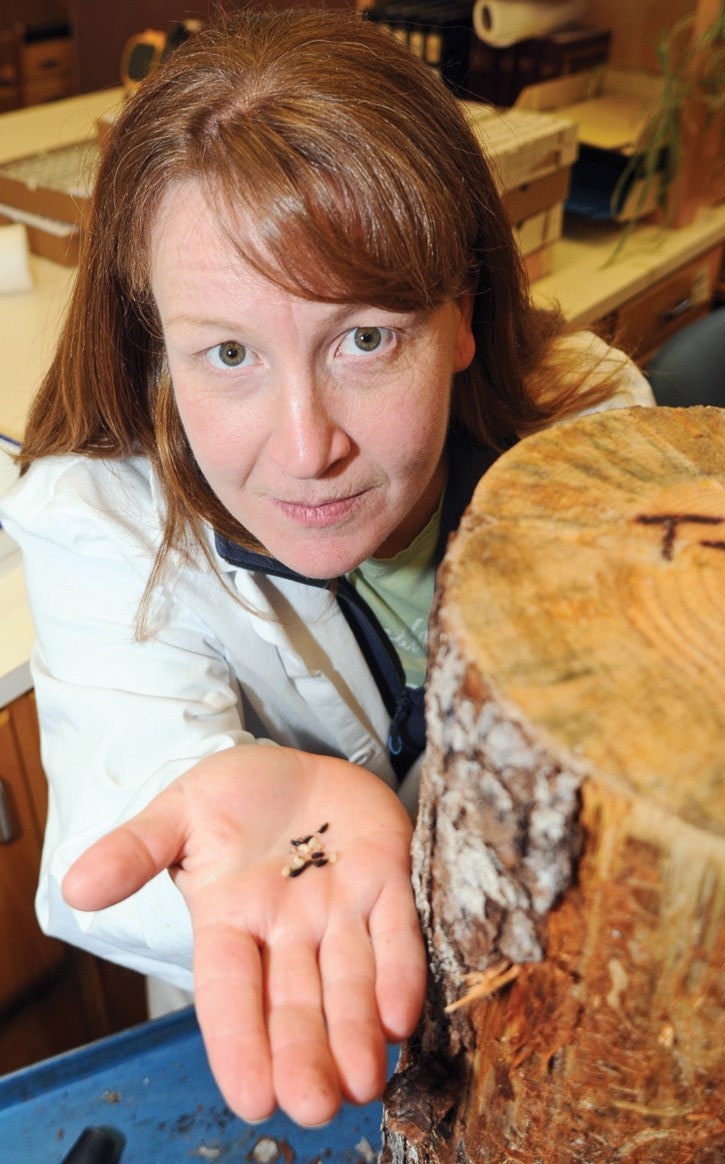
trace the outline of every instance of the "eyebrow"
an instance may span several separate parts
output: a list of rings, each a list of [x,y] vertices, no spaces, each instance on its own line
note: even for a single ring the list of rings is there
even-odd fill
[[[171,316],[167,321],[167,325],[180,325],[218,329],[223,327],[231,331],[236,330],[239,326],[238,322],[234,322],[221,318],[197,316],[184,313],[178,313]]]
[[[224,328],[230,333],[240,331],[245,331],[250,327],[249,323],[218,317],[197,316],[184,312],[179,312],[169,317],[167,321],[167,326],[175,326],[179,325],[219,330]],[[348,303],[336,304],[332,303],[328,305],[338,310],[332,310],[329,317],[331,321],[341,320],[360,313],[370,317],[369,323],[375,323],[375,317],[383,315],[394,316],[406,316],[419,313],[398,311],[386,308],[375,307],[368,304]],[[318,303],[322,301],[311,300],[307,302]]]

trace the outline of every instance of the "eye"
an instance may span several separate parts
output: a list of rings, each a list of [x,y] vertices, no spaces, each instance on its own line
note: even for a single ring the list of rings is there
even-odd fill
[[[345,355],[357,355],[378,352],[386,348],[393,338],[393,333],[388,329],[375,326],[360,326],[351,330],[344,336],[340,345],[340,351]]]
[[[361,351],[366,352],[373,351],[380,347],[383,337],[380,329],[376,327],[360,327],[355,329],[353,336],[353,342]]]
[[[205,354],[211,364],[218,368],[238,368],[247,362],[248,352],[246,346],[235,340],[228,340],[207,350]]]

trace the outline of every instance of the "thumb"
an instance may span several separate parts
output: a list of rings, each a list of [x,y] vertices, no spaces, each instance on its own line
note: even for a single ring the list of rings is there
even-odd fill
[[[155,801],[138,815],[98,840],[73,863],[63,879],[62,888],[63,897],[72,908],[88,911],[104,908],[124,900],[165,869],[179,862],[183,854],[186,835],[183,818],[171,798],[167,798],[162,811]]]

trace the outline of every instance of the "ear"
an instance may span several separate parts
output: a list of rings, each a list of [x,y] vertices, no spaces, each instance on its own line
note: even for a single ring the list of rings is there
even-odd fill
[[[475,340],[472,329],[472,315],[474,296],[472,292],[465,292],[456,300],[456,306],[460,316],[454,344],[454,372],[458,373],[467,368],[474,358],[476,347]]]

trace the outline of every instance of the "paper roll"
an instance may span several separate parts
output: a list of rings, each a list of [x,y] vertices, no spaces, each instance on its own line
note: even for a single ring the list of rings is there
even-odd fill
[[[18,292],[32,290],[33,284],[29,261],[29,254],[26,229],[22,224],[0,226],[0,293]]]
[[[492,46],[502,48],[508,47],[523,39],[544,35],[582,18],[586,10],[586,0],[477,0],[473,9],[473,23],[475,31],[481,40]]]

